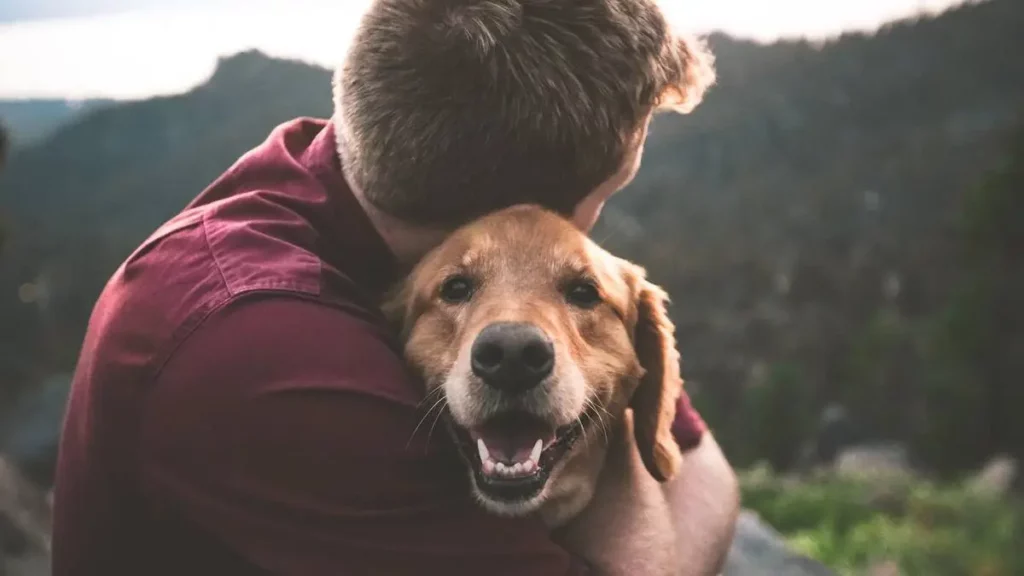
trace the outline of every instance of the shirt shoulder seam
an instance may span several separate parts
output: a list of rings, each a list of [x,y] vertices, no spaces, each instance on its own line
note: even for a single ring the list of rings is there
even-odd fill
[[[233,293],[226,291],[227,296],[222,298],[212,298],[203,303],[179,328],[175,337],[167,350],[155,364],[149,380],[151,384],[159,377],[167,363],[172,359],[179,348],[216,313],[227,306],[248,298],[259,296],[296,300],[319,305],[349,313],[343,306],[339,306],[314,294],[300,291],[296,291],[289,286],[278,282],[269,282],[261,284],[255,284],[237,292]],[[352,317],[359,317],[354,313]]]

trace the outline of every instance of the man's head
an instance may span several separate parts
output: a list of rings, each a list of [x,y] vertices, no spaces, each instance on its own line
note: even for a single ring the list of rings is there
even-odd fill
[[[345,61],[335,76],[335,121],[345,174],[373,208],[404,223],[436,229],[451,229],[481,215],[515,204],[536,203],[572,218],[582,229],[592,226],[605,200],[631,180],[637,169],[649,119],[655,110],[668,108],[686,112],[696,105],[714,78],[711,59],[701,44],[673,32],[654,0],[375,0],[362,20]]]

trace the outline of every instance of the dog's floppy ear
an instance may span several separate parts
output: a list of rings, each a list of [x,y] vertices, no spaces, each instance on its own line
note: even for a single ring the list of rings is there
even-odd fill
[[[414,276],[408,276],[390,289],[383,298],[380,309],[388,323],[403,342],[407,340],[414,320],[417,297],[417,291],[414,281]]]
[[[682,391],[683,382],[680,374],[679,355],[676,345],[673,325],[667,313],[668,296],[661,288],[640,277],[636,281],[636,294],[637,318],[635,328],[634,347],[641,366],[644,371],[630,404],[634,414],[634,429],[637,445],[644,464],[653,477],[660,482],[668,481],[677,473],[682,461],[681,452],[672,432],[672,427],[676,412],[676,405]]]
[[[413,268],[406,277],[390,288],[382,299],[380,309],[383,315],[394,331],[399,335],[403,343],[407,341],[415,324],[426,309],[429,299],[429,285],[432,270],[436,267],[436,260],[437,252],[435,250],[427,253]]]
[[[407,285],[409,281],[404,279],[394,286],[384,295],[380,308],[385,318],[391,327],[401,332],[404,327],[404,321],[407,315],[408,302],[411,290]]]

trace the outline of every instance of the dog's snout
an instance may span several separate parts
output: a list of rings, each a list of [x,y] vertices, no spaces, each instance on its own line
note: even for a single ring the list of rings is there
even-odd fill
[[[551,374],[554,366],[555,356],[553,344],[543,331],[531,324],[523,323],[502,322],[489,325],[476,337],[471,352],[471,361],[473,373],[487,384],[503,391],[513,393],[526,391],[538,385]]]

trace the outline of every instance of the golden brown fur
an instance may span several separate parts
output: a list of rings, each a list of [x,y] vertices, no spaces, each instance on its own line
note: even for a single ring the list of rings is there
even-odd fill
[[[442,395],[453,430],[470,429],[508,410],[525,410],[563,428],[583,420],[582,436],[552,465],[542,492],[525,500],[512,502],[495,500],[480,490],[481,473],[473,471],[473,458],[466,456],[479,501],[493,512],[510,515],[538,513],[575,549],[585,548],[595,530],[630,530],[633,548],[627,551],[596,550],[588,551],[603,567],[614,572],[615,554],[642,554],[655,566],[671,566],[672,528],[659,486],[677,473],[682,457],[670,430],[682,384],[672,325],[665,311],[666,293],[645,279],[644,269],[607,253],[561,217],[536,207],[524,206],[502,210],[463,227],[421,261],[385,309],[401,325],[408,361],[424,377],[429,395]],[[468,368],[469,349],[484,327],[497,322],[519,322],[538,327],[554,344],[554,368],[549,379],[526,396],[510,398],[493,391]],[[471,296],[454,304],[441,296],[452,278],[468,279],[474,286]],[[591,283],[600,299],[594,306],[580,306],[579,283]]]

